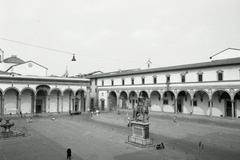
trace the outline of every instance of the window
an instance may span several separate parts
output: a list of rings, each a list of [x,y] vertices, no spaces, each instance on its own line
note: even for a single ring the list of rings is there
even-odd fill
[[[181,79],[182,83],[185,83],[185,75],[181,75]]]
[[[95,79],[95,85],[97,85],[97,79]]]
[[[114,80],[111,80],[111,84],[113,87],[114,83]]]
[[[170,83],[170,75],[167,75],[166,78],[166,82],[169,83]]]
[[[102,80],[102,86],[104,86],[104,80]]]
[[[131,82],[133,86],[134,84],[134,78],[131,78]]]
[[[142,77],[142,84],[145,84],[145,79],[146,78]]]
[[[197,101],[195,99],[193,102],[193,106],[197,106]]]
[[[90,87],[92,84],[92,80],[90,80]]]
[[[166,99],[164,99],[163,102],[164,105],[168,105],[168,100]]]
[[[153,83],[156,84],[157,82],[157,77],[155,75],[153,78]]]
[[[125,85],[125,81],[126,80],[122,79],[122,85]]]
[[[219,72],[217,73],[218,79],[218,81],[222,81],[223,79],[223,72]]]
[[[202,74],[198,74],[198,82],[202,82],[203,80],[203,75]]]

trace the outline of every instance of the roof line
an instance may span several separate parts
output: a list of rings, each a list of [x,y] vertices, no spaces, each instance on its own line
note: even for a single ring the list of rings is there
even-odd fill
[[[28,63],[29,62],[30,62],[34,63],[48,70],[48,68],[42,65],[41,65],[38,63],[31,60],[25,62],[24,63],[18,64],[13,65],[8,68],[5,72],[7,72],[12,68],[16,66],[17,66]]]
[[[214,67],[222,65],[227,66],[229,65],[240,64],[240,59],[239,57],[237,58],[232,58],[226,59],[216,60],[205,62],[195,63],[189,64],[185,64],[173,66],[162,67],[147,69],[139,70],[137,71],[121,72],[113,74],[113,72],[109,72],[101,74],[96,75],[88,76],[88,78],[95,78],[108,77],[121,76],[135,74],[139,74],[161,72],[178,70],[189,69],[193,69],[210,67]]]

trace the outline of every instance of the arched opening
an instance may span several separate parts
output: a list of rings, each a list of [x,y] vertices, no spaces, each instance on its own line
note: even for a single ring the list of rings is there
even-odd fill
[[[174,108],[175,104],[175,97],[173,92],[171,91],[166,91],[165,93],[164,91],[163,98],[163,111],[166,112],[170,112],[172,113],[176,110],[174,110],[175,106]]]
[[[0,91],[0,115],[3,115],[4,114],[3,103],[3,94],[1,90]]]
[[[85,112],[86,111],[85,102],[84,91],[82,90],[78,90],[76,93],[75,101],[74,110],[72,111],[76,112],[80,112],[78,111]]]
[[[234,108],[233,106],[234,110],[234,117],[236,117],[240,118],[240,91],[239,91],[235,94],[234,99]]]
[[[145,91],[141,91],[139,94],[140,97],[141,95],[144,99],[148,99],[149,97],[147,92]]]
[[[129,94],[129,102],[132,110],[134,107],[137,103],[137,93],[135,91],[131,91]]]
[[[151,92],[150,96],[151,110],[154,111],[161,111],[161,105],[160,107],[161,103],[160,105],[161,96],[158,91],[155,91]]]
[[[101,110],[104,111],[105,109],[105,99],[101,99],[100,102]]]
[[[66,89],[63,93],[63,105],[62,112],[70,112],[73,107],[73,101],[74,93],[72,89]]]
[[[37,87],[36,90],[37,90],[36,97],[36,105],[35,112],[38,113],[44,113],[48,111],[49,113],[49,108],[46,106],[50,105],[48,104],[49,102],[47,101],[48,95],[50,88],[49,86],[45,85],[41,85]]]
[[[126,109],[127,109],[127,97],[128,99],[127,94],[125,91],[122,91],[120,94],[120,102],[119,102],[121,107],[119,108]]]
[[[56,89],[51,90],[49,97],[50,95],[50,112],[52,113],[61,111],[60,110],[60,100],[61,92],[60,90],[56,88]]]
[[[209,110],[210,105],[209,98],[208,94],[204,91],[199,91],[195,92],[195,93],[193,97],[193,113],[199,115],[210,115],[210,108]]]
[[[108,99],[108,106],[110,111],[115,110],[117,107],[117,96],[115,92],[113,91],[112,90],[109,94]]]
[[[10,88],[6,90],[4,94],[4,114],[14,114],[18,113],[18,108],[19,104],[17,103],[19,103],[18,99],[19,95],[19,91],[17,89],[13,88]]]
[[[212,109],[212,115],[214,116],[218,116],[223,117],[223,116],[227,117],[231,117],[232,115],[231,97],[230,96],[227,92],[222,90],[217,90],[219,91],[214,92],[212,96],[212,100],[213,104]]]
[[[181,91],[178,93],[177,100],[177,113],[191,113],[192,111],[191,102],[191,98],[190,94],[186,91]]]
[[[34,104],[34,100],[35,96],[34,95],[34,91],[32,89],[28,88],[24,89],[21,92],[21,111],[23,114],[27,113],[31,113],[33,112]]]

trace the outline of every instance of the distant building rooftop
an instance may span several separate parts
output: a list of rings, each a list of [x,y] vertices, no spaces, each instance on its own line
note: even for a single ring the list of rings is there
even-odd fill
[[[2,61],[5,63],[9,63],[20,64],[24,63],[24,61],[16,56],[17,55],[12,55],[12,56],[7,58]]]
[[[102,78],[106,77],[123,76],[135,74],[141,74],[150,73],[163,72],[180,70],[193,69],[197,69],[211,67],[224,66],[235,65],[240,64],[240,59],[239,57],[237,58],[231,58],[227,59],[215,60],[209,62],[205,62],[190,64],[181,65],[164,67],[154,68],[147,69],[127,70],[111,72],[101,74],[93,75],[88,76],[87,78]]]

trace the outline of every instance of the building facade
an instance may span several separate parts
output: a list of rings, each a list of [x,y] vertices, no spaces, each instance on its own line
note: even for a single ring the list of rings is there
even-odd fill
[[[229,59],[216,60],[207,62],[167,67],[138,70],[130,70],[113,72],[94,75],[88,77],[91,81],[91,91],[90,96],[97,101],[97,107],[101,110],[131,109],[137,104],[138,98],[140,95],[149,99],[151,104],[150,110],[154,111],[178,113],[200,115],[222,117],[233,117],[240,118],[240,58],[233,58]]]
[[[24,76],[10,75],[0,75],[0,115],[11,114],[19,114],[20,112],[23,114],[51,113],[76,112],[84,112],[87,110],[88,102],[88,96],[89,80],[85,79],[72,78],[50,77]]]

